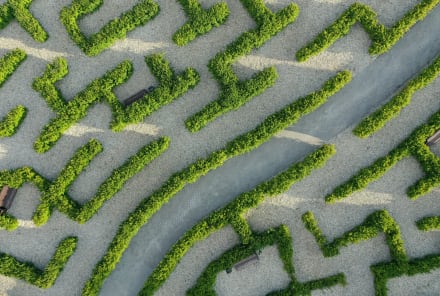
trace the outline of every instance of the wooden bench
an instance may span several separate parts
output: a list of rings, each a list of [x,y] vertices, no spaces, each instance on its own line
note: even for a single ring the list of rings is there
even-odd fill
[[[0,193],[0,215],[2,215],[6,213],[7,211],[11,206],[17,191],[17,189],[8,187],[6,184],[1,190]]]
[[[435,134],[429,138],[427,139],[426,144],[429,146],[431,146],[435,144],[440,141],[440,129],[438,130],[437,130]]]
[[[147,94],[152,92],[155,88],[154,86],[150,86],[150,87],[141,90],[135,94],[123,101],[123,103],[125,107],[144,97]]]
[[[250,264],[255,263],[259,260],[259,255],[256,253],[253,254],[253,255],[247,258],[246,258],[239,262],[235,265],[234,264],[234,268],[238,271],[243,269]]]

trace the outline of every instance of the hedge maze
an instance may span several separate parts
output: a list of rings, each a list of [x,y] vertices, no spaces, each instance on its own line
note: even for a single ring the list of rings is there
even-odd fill
[[[284,289],[270,292],[266,295],[310,295],[312,291],[348,284],[344,272],[302,282],[295,272],[293,239],[301,239],[284,224],[259,232],[255,231],[244,215],[257,207],[266,199],[278,196],[326,164],[337,151],[333,145],[325,144],[249,191],[238,194],[232,201],[212,212],[187,230],[170,248],[151,274],[147,275],[138,296],[154,295],[164,284],[191,247],[228,225],[239,235],[240,242],[212,260],[204,269],[186,295],[216,295],[215,286],[217,275],[258,251],[275,245],[290,282]],[[54,115],[43,128],[34,142],[34,151],[42,154],[54,147],[67,129],[84,118],[92,106],[105,102],[110,108],[113,117],[108,127],[117,135],[128,125],[142,122],[154,112],[178,99],[199,84],[200,74],[189,66],[178,74],[162,53],[151,53],[143,58],[157,83],[135,101],[128,104],[115,95],[114,90],[128,81],[135,70],[131,60],[122,60],[68,100],[57,85],[69,74],[67,58],[58,57],[49,62],[43,72],[34,75],[32,86],[37,99],[43,99]],[[141,228],[183,189],[230,160],[255,150],[279,133],[322,106],[352,80],[351,71],[336,72],[316,90],[299,98],[293,93],[289,104],[265,118],[252,129],[228,141],[221,147],[172,174],[137,205],[120,224],[102,257],[94,262],[95,266],[86,282],[82,284],[82,296],[97,295]],[[4,186],[19,189],[26,183],[33,184],[40,192],[39,202],[32,216],[33,224],[42,228],[57,210],[80,225],[86,223],[135,176],[170,147],[171,138],[160,136],[144,145],[121,165],[115,168],[85,203],[81,204],[69,195],[69,188],[86,169],[93,168],[93,159],[107,147],[93,137],[75,151],[56,177],[48,178],[30,165],[0,170],[0,189]],[[207,66],[220,87],[218,97],[181,123],[190,131],[190,137],[221,115],[239,108],[274,85],[278,74],[274,66],[255,73],[249,80],[240,80],[231,67],[240,58],[259,48],[289,25],[294,26],[301,9],[293,2],[276,12],[271,11],[263,0],[239,0],[255,24],[255,28],[243,33],[211,58]],[[303,225],[312,235],[325,258],[338,256],[341,249],[374,238],[384,232],[391,259],[370,266],[376,295],[387,295],[387,281],[393,278],[427,273],[440,267],[440,252],[416,258],[409,258],[398,224],[386,209],[374,209],[360,224],[331,240],[323,232],[311,210],[302,215]],[[440,109],[414,131],[392,150],[355,174],[325,197],[325,203],[335,203],[364,188],[381,177],[406,156],[416,158],[425,175],[407,189],[407,196],[414,200],[440,186],[440,158],[426,145],[426,140],[440,129]],[[440,0],[421,0],[390,28],[380,23],[377,13],[364,3],[354,3],[330,25],[296,53],[296,59],[302,62],[318,54],[349,33],[352,26],[359,23],[371,39],[370,55],[379,55],[388,51],[418,22],[422,20],[439,4]],[[82,18],[91,15],[103,5],[104,0],[74,0],[59,12],[59,20],[72,40],[90,59],[112,46],[115,41],[124,39],[129,32],[153,20],[161,11],[158,3],[153,0],[142,0],[88,37],[81,31],[79,23]],[[51,288],[76,249],[78,237],[68,236],[59,243],[52,257],[43,269],[14,256],[0,252],[0,275],[17,278],[42,289]],[[438,56],[387,102],[361,121],[352,132],[362,139],[385,127],[387,122],[398,115],[411,101],[413,94],[431,84],[440,74],[440,56]],[[208,33],[227,22],[230,12],[226,2],[218,2],[205,9],[198,0],[176,0],[176,5],[184,10],[186,21],[169,39],[180,48]],[[0,30],[15,19],[36,41],[45,42],[49,35],[30,11],[31,0],[8,0],[0,6]],[[22,49],[13,49],[0,58],[0,88],[28,56]],[[0,138],[14,136],[28,111],[19,104],[0,119]],[[440,215],[425,217],[414,222],[420,231],[439,231]],[[20,221],[9,212],[0,216],[0,231],[15,231]]]

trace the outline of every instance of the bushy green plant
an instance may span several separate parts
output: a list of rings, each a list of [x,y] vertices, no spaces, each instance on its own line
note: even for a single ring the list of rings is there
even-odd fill
[[[139,26],[145,25],[148,21],[154,18],[159,12],[159,7],[157,3],[152,0],[141,0],[128,11],[124,12],[121,16],[112,20],[102,27],[97,33],[87,36],[82,32],[77,22],[85,16],[92,13],[101,7],[103,0],[73,0],[71,4],[63,8],[60,13],[60,19],[70,37],[85,54],[89,56],[96,56],[109,47],[117,40],[124,39],[127,33]]]
[[[427,123],[423,124],[415,129],[410,136],[405,139],[386,155],[378,159],[370,165],[360,170],[346,182],[336,187],[333,192],[326,196],[325,200],[330,203],[335,202],[344,198],[355,192],[365,188],[372,182],[380,178],[399,161],[406,157],[413,156],[420,164],[426,176],[407,188],[407,195],[412,199],[416,199],[420,196],[427,193],[435,187],[440,185],[440,160],[434,153],[430,151],[429,147],[425,144],[426,140],[440,128],[440,109],[429,119]]]
[[[82,171],[86,168],[96,155],[102,151],[102,145],[97,141],[93,139],[79,149],[69,161],[56,179],[52,182],[43,177],[31,168],[26,167],[13,170],[0,171],[0,186],[7,185],[14,188],[19,188],[26,182],[31,182],[39,189],[42,194],[40,203],[37,207],[33,216],[34,223],[39,226],[45,224],[51,216],[54,208],[65,214],[71,219],[79,223],[84,223],[97,213],[104,203],[120,191],[126,182],[140,171],[153,160],[163,153],[169,147],[169,138],[163,137],[144,146],[135,154],[131,157],[122,165],[113,171],[109,177],[100,185],[95,195],[88,201],[85,204],[81,205],[71,198],[67,193],[69,187],[76,179]],[[16,229],[16,219],[9,215],[4,218],[0,219],[0,226],[9,230]]]
[[[189,19],[185,24],[174,33],[173,40],[177,45],[181,46],[185,45],[199,36],[207,33],[215,27],[218,27],[226,21],[229,15],[229,10],[226,2],[217,3],[207,10],[203,9],[198,0],[178,0],[183,7],[186,14]]]
[[[31,13],[29,8],[33,1],[34,0],[8,0],[2,5],[0,5],[0,29],[4,28],[15,18],[23,29],[25,29],[31,36],[35,40],[39,42],[43,42],[47,40],[48,36],[47,32],[44,29],[35,17]]]
[[[11,51],[10,51],[0,58],[0,88],[5,82],[26,58],[27,57],[26,52],[20,49],[15,49]]]
[[[366,138],[382,128],[388,121],[397,116],[403,108],[410,104],[413,94],[417,91],[429,85],[437,78],[440,73],[440,56],[439,54],[430,65],[418,74],[415,78],[408,82],[402,90],[389,101],[359,123],[353,131],[354,134],[362,138]]]
[[[262,0],[241,0],[243,5],[257,24],[257,28],[246,32],[242,34],[234,41],[228,45],[224,51],[217,53],[215,57],[210,60],[208,67],[220,85],[220,94],[218,99],[208,104],[204,108],[187,119],[185,123],[188,129],[193,132],[198,131],[219,116],[229,111],[238,109],[243,105],[254,97],[264,92],[266,89],[274,84],[277,77],[277,73],[274,67],[267,68],[262,71],[255,74],[251,79],[240,81],[232,69],[232,64],[239,58],[250,53],[253,49],[261,47],[265,43],[272,37],[278,33],[295,20],[299,13],[299,9],[297,5],[292,3],[283,9],[276,13],[271,12],[266,6]]]
[[[83,295],[97,295],[105,280],[116,266],[128,246],[141,227],[147,223],[150,217],[188,184],[196,182],[199,178],[222,165],[227,160],[255,149],[268,140],[278,132],[297,122],[300,118],[313,111],[326,102],[328,98],[337,92],[351,80],[351,73],[346,71],[338,74],[327,81],[319,91],[314,92],[307,96],[299,99],[277,112],[268,117],[254,129],[239,136],[225,145],[225,147],[211,153],[207,158],[198,160],[184,169],[174,174],[158,189],[149,196],[145,198],[119,227],[118,231],[109,246],[106,253],[96,265],[90,278],[83,289]],[[198,235],[204,235],[202,229]],[[216,217],[215,222],[220,218]]]
[[[94,80],[83,90],[78,93],[73,99],[67,102],[62,96],[61,92],[54,84],[68,74],[67,61],[62,58],[58,58],[52,63],[47,65],[45,72],[39,77],[34,80],[33,87],[44,98],[48,105],[57,114],[43,129],[34,144],[35,151],[42,153],[48,151],[59,139],[64,131],[86,116],[89,108],[98,103],[105,102],[110,105],[113,115],[111,126],[113,130],[120,131],[128,124],[142,121],[148,115],[182,95],[199,82],[199,75],[194,69],[189,68],[179,75],[175,74],[161,54],[154,54],[145,58],[147,64],[158,80],[160,84],[154,91],[146,95],[141,99],[126,107],[117,99],[112,90],[117,86],[122,84],[128,80],[132,74],[132,62],[124,61],[101,77]]]
[[[55,253],[43,270],[39,269],[33,263],[19,261],[14,257],[4,253],[0,253],[0,274],[11,277],[14,277],[25,281],[40,288],[46,289],[50,287],[54,284],[60,273],[71,256],[75,251],[78,239],[75,237],[68,237],[61,241],[56,250]]]
[[[12,231],[16,229],[19,226],[18,221],[16,218],[7,214],[2,214],[4,215],[0,215],[0,228],[4,229],[8,231]]]
[[[417,227],[421,230],[426,231],[436,230],[440,230],[440,216],[434,216],[430,217],[426,217],[421,219],[416,222]]]
[[[232,201],[222,208],[215,211],[207,217],[200,221],[184,234],[173,246],[146,281],[140,295],[152,295],[164,282],[170,275],[182,258],[194,244],[206,238],[212,233],[230,224],[240,236],[242,244],[249,244],[255,247],[255,237],[248,223],[242,216],[248,210],[256,207],[267,197],[272,197],[280,194],[286,191],[295,183],[309,175],[313,170],[323,166],[328,159],[335,153],[334,147],[329,145],[325,145],[307,156],[302,162],[292,164],[288,169],[278,174],[267,181],[263,182],[250,191],[240,194]],[[293,273],[293,266],[286,265],[286,270],[291,276]],[[285,264],[291,261],[291,253],[286,259]],[[215,274],[211,274],[215,281]],[[288,248],[288,246],[284,246],[281,248]]]
[[[410,10],[398,21],[390,28],[385,27],[384,25],[379,23],[376,12],[370,7],[364,4],[359,3],[355,3],[342,13],[342,15],[332,24],[325,29],[310,42],[296,53],[296,57],[298,61],[305,61],[311,57],[316,55],[328,48],[336,41],[349,33],[352,26],[358,23],[365,29],[372,42],[369,48],[369,53],[377,55],[385,53],[404,35],[419,21],[423,20],[438,4],[440,0],[422,0]]]
[[[3,137],[9,137],[13,135],[17,132],[18,127],[20,126],[26,115],[27,111],[27,110],[24,106],[20,105],[19,105],[10,111],[8,113],[1,121],[0,119],[0,138]]]

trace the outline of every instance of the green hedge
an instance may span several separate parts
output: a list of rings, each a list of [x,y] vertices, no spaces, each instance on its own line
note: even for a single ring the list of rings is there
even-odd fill
[[[416,222],[417,228],[424,231],[439,230],[440,230],[440,216],[433,216],[431,217],[426,217],[421,219]]]
[[[325,145],[310,154],[301,162],[293,164],[286,170],[278,174],[269,180],[261,183],[251,190],[239,195],[232,201],[222,208],[215,211],[204,219],[200,221],[184,234],[173,246],[146,281],[140,295],[153,295],[155,291],[159,288],[170,275],[180,261],[193,245],[206,238],[214,232],[230,224],[241,237],[242,244],[248,244],[255,245],[255,237],[248,223],[242,216],[248,209],[257,207],[267,197],[271,197],[276,196],[286,191],[295,183],[306,177],[315,169],[322,167],[325,163],[335,152],[334,146]],[[208,291],[215,282],[215,274],[210,273],[213,278],[213,282],[209,284],[209,289],[203,288]],[[291,267],[286,267],[286,271],[293,276],[293,266]],[[290,262],[292,256],[288,256],[285,263]]]
[[[104,203],[120,191],[127,181],[142,170],[148,164],[164,152],[169,146],[169,138],[163,137],[140,148],[138,152],[132,156],[122,165],[113,171],[109,177],[99,186],[95,195],[88,201],[85,204],[81,205],[68,196],[67,192],[69,187],[77,178],[82,171],[86,168],[96,155],[102,151],[102,145],[97,141],[93,139],[78,150],[65,166],[56,179],[52,182],[46,179],[32,169],[26,167],[14,170],[0,171],[0,186],[7,185],[14,188],[19,188],[26,182],[30,182],[37,186],[42,194],[40,203],[37,207],[33,216],[34,223],[38,226],[45,224],[51,216],[54,208],[65,214],[71,219],[79,223],[84,223],[97,213]],[[16,220],[13,216],[7,215],[4,222],[0,218],[0,226],[12,230],[16,228]]]
[[[234,264],[252,255],[256,250],[260,250],[267,246],[276,244],[277,246],[279,255],[283,263],[284,268],[292,280],[287,289],[270,293],[267,295],[310,295],[313,290],[328,288],[337,284],[345,285],[345,277],[342,273],[317,280],[309,281],[301,284],[296,278],[294,272],[294,267],[292,263],[293,253],[292,241],[289,230],[286,226],[282,225],[274,229],[270,229],[262,233],[253,233],[253,244],[245,245],[238,245],[227,251],[218,258],[210,263],[201,274],[196,283],[186,294],[195,296],[204,295],[216,295],[214,288],[217,274],[225,269],[232,268]]]
[[[294,21],[299,13],[299,9],[297,5],[293,3],[278,12],[274,14],[267,8],[262,0],[241,0],[243,5],[257,24],[257,28],[246,32],[240,35],[237,39],[227,46],[225,50],[216,54],[216,55],[209,63],[208,67],[220,85],[220,94],[218,99],[208,104],[204,108],[188,118],[185,122],[188,129],[193,132],[198,131],[219,116],[229,111],[237,109],[254,97],[262,93],[274,84],[277,78],[277,72],[275,67],[266,68],[262,71],[257,73],[249,80],[240,81],[237,76],[233,71],[232,64],[241,57],[250,53],[254,49],[259,48],[271,38],[285,28],[286,26]]]
[[[145,25],[148,21],[154,18],[159,12],[159,7],[157,3],[152,0],[141,0],[128,11],[124,12],[121,16],[112,20],[102,27],[97,33],[87,36],[82,32],[77,22],[85,16],[92,13],[101,7],[103,0],[73,0],[70,6],[64,7],[60,13],[60,21],[65,27],[70,37],[85,54],[89,56],[95,56],[112,45],[117,40],[124,39],[127,33],[139,26]]]
[[[27,56],[23,50],[19,49],[16,49],[9,52],[0,58],[0,89],[5,82],[26,58]],[[18,104],[14,109],[10,110],[4,118],[0,122],[0,137],[7,137],[11,136],[15,134],[18,128],[26,116],[27,110],[24,106]],[[1,14],[0,19],[1,21]]]
[[[0,29],[4,28],[15,18],[23,29],[24,29],[31,35],[33,39],[39,42],[43,42],[47,40],[48,36],[47,32],[44,29],[35,17],[31,13],[29,8],[33,1],[34,0],[8,0],[2,5],[0,5]]]
[[[410,136],[405,139],[385,156],[378,159],[368,167],[363,168],[346,182],[336,187],[331,194],[325,197],[326,202],[334,202],[342,199],[357,191],[366,188],[372,182],[380,178],[399,161],[406,157],[413,156],[420,164],[425,176],[412,185],[407,188],[407,195],[412,199],[416,199],[432,190],[434,188],[440,185],[440,160],[429,148],[425,143],[427,139],[437,131],[440,127],[440,109],[425,123],[415,129]]]
[[[391,261],[387,262],[381,262],[369,267],[374,276],[375,295],[379,296],[383,296],[387,295],[387,281],[392,278],[399,277],[404,275],[411,276],[418,274],[427,273],[436,268],[440,268],[440,254],[433,254],[423,257],[410,260],[407,256],[401,236],[399,226],[386,210],[380,210],[369,215],[364,222],[345,233],[341,237],[335,238],[332,242],[328,242],[318,225],[312,213],[308,212],[303,215],[303,221],[306,227],[314,236],[325,257],[338,255],[340,248],[345,246],[374,238],[382,232],[385,232],[386,242],[390,251]]]
[[[185,24],[174,33],[173,40],[177,45],[181,46],[185,45],[199,36],[207,33],[215,27],[218,27],[226,21],[229,15],[229,9],[226,2],[221,2],[214,5],[209,10],[204,10],[198,1],[199,0],[178,0],[181,5],[183,6],[185,13],[189,19]]]
[[[369,49],[369,53],[377,55],[385,53],[404,35],[419,21],[423,20],[438,4],[440,0],[422,0],[410,10],[398,21],[390,28],[385,27],[384,25],[379,23],[376,12],[370,7],[364,4],[359,3],[355,3],[342,13],[342,14],[335,22],[325,29],[310,42],[296,53],[296,57],[298,61],[305,61],[311,57],[316,55],[328,48],[336,41],[349,33],[352,26],[359,22],[371,39],[372,43]]]
[[[429,85],[437,78],[440,73],[440,55],[435,58],[433,63],[432,63],[426,68],[416,77],[407,83],[403,90],[401,91],[389,101],[359,123],[353,131],[354,134],[362,138],[366,138],[382,128],[388,121],[397,116],[403,108],[410,104],[413,94],[417,91]]]
[[[4,253],[0,253],[0,274],[11,277],[18,278],[38,287],[46,289],[53,285],[69,259],[75,251],[77,243],[77,237],[68,237],[61,241],[56,250],[55,253],[45,268],[41,270],[31,263],[19,261],[14,257]]]
[[[1,121],[0,119],[0,138],[5,137],[9,137],[13,135],[17,132],[17,130],[26,116],[27,110],[24,106],[20,105],[19,105],[10,111],[8,113]]]
[[[34,144],[35,150],[41,154],[52,148],[66,130],[86,116],[89,108],[98,103],[105,102],[110,105],[113,115],[111,126],[114,131],[121,131],[127,124],[139,122],[162,106],[169,103],[195,86],[199,80],[199,75],[194,69],[188,68],[181,75],[176,75],[160,53],[145,57],[147,64],[160,83],[154,91],[138,101],[125,108],[111,90],[127,81],[132,74],[133,69],[131,61],[124,61],[101,77],[91,82],[85,89],[81,91],[71,100],[67,102],[62,96],[60,90],[56,88],[55,83],[63,78],[68,72],[66,59],[60,58],[56,59],[53,63],[49,64],[42,75],[34,80],[33,87],[44,98],[48,105],[57,114],[43,129]]]
[[[338,74],[327,81],[319,91],[314,92],[307,96],[299,99],[267,118],[253,130],[239,136],[230,142],[222,149],[212,152],[207,158],[198,160],[181,171],[174,174],[158,189],[151,195],[145,198],[120,226],[118,231],[109,246],[106,253],[96,265],[90,278],[83,289],[83,295],[97,295],[105,280],[116,266],[132,239],[143,225],[147,223],[151,216],[155,213],[175,195],[184,188],[187,184],[196,182],[199,178],[222,165],[227,160],[255,149],[268,140],[278,132],[297,122],[303,116],[313,111],[326,102],[328,98],[337,92],[351,80],[351,73],[346,71]]]

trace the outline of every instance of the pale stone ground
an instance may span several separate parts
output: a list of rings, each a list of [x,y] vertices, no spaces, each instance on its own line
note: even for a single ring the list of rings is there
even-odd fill
[[[15,21],[0,32],[0,56],[17,46],[28,52],[28,58],[0,90],[0,117],[20,102],[30,110],[20,130],[14,137],[0,139],[0,169],[10,169],[26,165],[31,166],[50,179],[54,179],[75,151],[93,136],[103,144],[104,152],[97,156],[69,190],[70,195],[81,202],[89,199],[102,181],[140,147],[163,135],[170,136],[172,143],[169,150],[135,177],[86,224],[80,226],[57,211],[45,226],[36,229],[29,219],[38,203],[39,193],[33,186],[26,185],[19,191],[11,213],[21,220],[21,227],[14,232],[0,231],[0,250],[25,261],[31,261],[41,268],[46,264],[60,240],[69,235],[76,235],[79,239],[78,247],[53,287],[47,290],[41,290],[21,281],[0,276],[0,295],[79,295],[95,264],[104,253],[118,226],[140,201],[157,188],[173,173],[222,146],[237,135],[251,129],[264,118],[296,98],[319,88],[321,83],[342,69],[351,69],[355,77],[367,72],[368,67],[379,60],[369,56],[367,51],[369,40],[359,26],[353,28],[352,33],[322,54],[305,63],[296,63],[294,53],[354,1],[296,1],[302,10],[298,19],[260,49],[239,61],[234,67],[241,78],[248,77],[257,70],[272,65],[276,65],[279,75],[276,85],[236,112],[226,114],[196,134],[190,134],[183,125],[184,120],[217,96],[218,86],[205,66],[213,56],[242,32],[253,27],[253,22],[238,1],[227,0],[231,13],[228,21],[220,28],[182,48],[172,44],[171,36],[186,20],[177,1],[157,0],[162,10],[153,21],[129,33],[127,37],[96,57],[88,58],[72,43],[58,19],[60,9],[69,4],[70,0],[54,1],[35,0],[30,9],[51,35],[47,42],[38,45]],[[136,295],[145,280],[171,245],[185,231],[213,209],[225,204],[237,194],[247,190],[276,173],[296,159],[286,157],[290,151],[306,154],[323,142],[334,143],[338,152],[323,169],[317,171],[283,195],[268,201],[249,214],[249,220],[255,229],[262,230],[284,223],[291,229],[294,246],[294,261],[298,279],[304,281],[342,272],[346,273],[348,286],[313,293],[331,295],[372,295],[373,285],[369,265],[389,259],[383,237],[342,249],[338,257],[324,259],[312,237],[303,227],[300,218],[305,211],[312,210],[330,239],[359,224],[371,211],[387,208],[400,225],[408,254],[412,258],[438,251],[439,233],[420,233],[413,222],[426,215],[438,214],[440,207],[436,201],[440,194],[439,188],[414,202],[405,197],[405,188],[422,175],[418,165],[412,158],[402,161],[382,179],[372,184],[365,190],[335,205],[324,205],[324,195],[359,169],[388,151],[439,107],[440,83],[438,78],[435,83],[415,96],[413,104],[383,130],[369,140],[360,140],[351,135],[351,124],[337,127],[345,129],[339,136],[329,138],[306,130],[290,128],[253,153],[236,159],[187,188],[152,218],[133,241],[117,268],[104,285],[101,295]],[[32,146],[41,129],[53,115],[42,99],[31,87],[32,80],[41,74],[47,63],[61,55],[69,61],[70,74],[58,84],[66,98],[70,99],[91,81],[126,59],[133,61],[135,72],[129,81],[115,90],[121,100],[141,88],[155,83],[144,62],[144,55],[163,51],[176,72],[192,66],[201,74],[201,81],[195,89],[152,115],[142,123],[131,126],[121,133],[113,133],[108,128],[111,116],[110,109],[103,104],[92,108],[87,117],[68,131],[52,150],[42,155],[35,153]],[[287,284],[287,278],[273,247],[263,251],[261,263],[239,273],[219,274],[216,289],[219,295],[262,295]],[[228,227],[193,247],[157,295],[183,295],[185,290],[193,285],[204,266],[225,250],[237,243],[236,235]],[[432,274],[394,280],[388,284],[392,295],[434,295],[440,293],[438,281],[439,271]],[[134,4],[134,0],[106,0],[100,11],[80,22],[84,32],[91,33]],[[379,12],[381,21],[388,25],[399,19],[418,0],[390,1],[363,1]],[[437,36],[426,33],[411,36],[423,54],[417,55],[416,62],[437,54],[423,42]],[[266,1],[274,10],[286,6],[291,0]],[[411,71],[398,73],[404,81],[420,69],[421,65],[414,65]],[[376,101],[386,100],[395,89],[390,85]],[[207,7],[218,1],[201,1]],[[394,77],[377,77],[381,82]],[[392,50],[387,56],[394,59]]]

